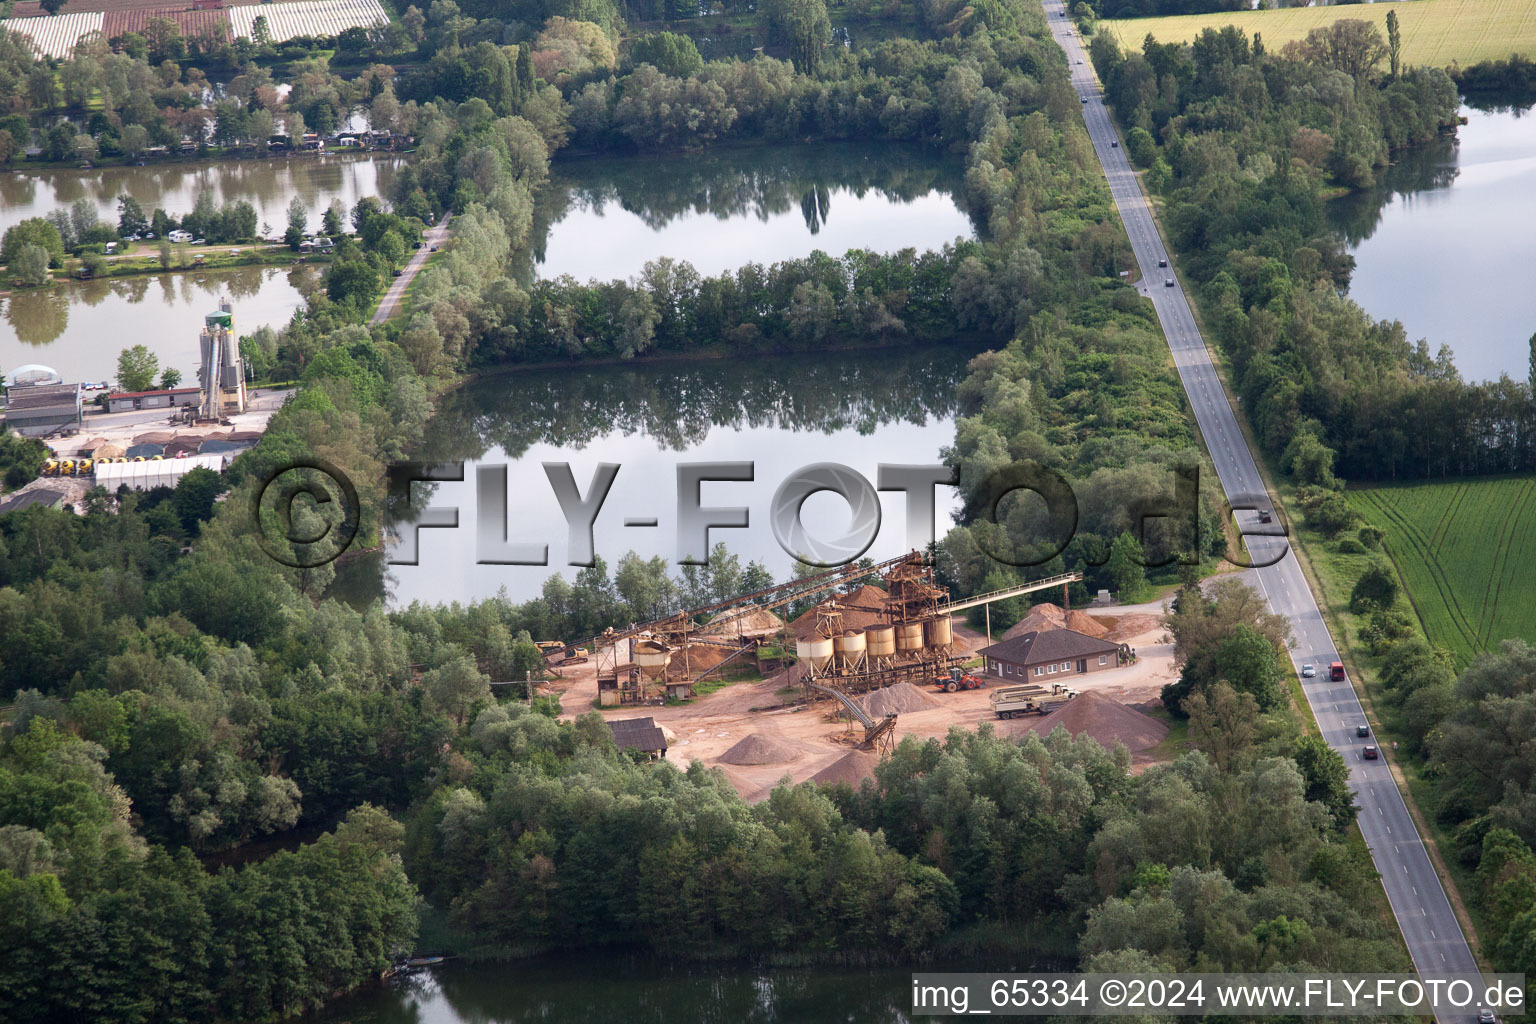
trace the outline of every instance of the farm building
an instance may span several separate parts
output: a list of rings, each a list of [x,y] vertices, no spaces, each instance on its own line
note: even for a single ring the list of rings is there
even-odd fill
[[[1040,681],[1064,675],[1078,675],[1118,668],[1130,662],[1130,650],[1124,645],[1064,628],[1027,632],[985,648],[980,652],[986,659],[986,675],[1010,681]]]
[[[612,720],[608,722],[616,744],[621,749],[634,749],[639,750],[653,758],[665,759],[668,747],[668,741],[664,730],[650,717]]]

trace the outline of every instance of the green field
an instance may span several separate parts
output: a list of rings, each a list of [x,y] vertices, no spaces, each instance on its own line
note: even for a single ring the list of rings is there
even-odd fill
[[[1350,504],[1367,520],[1387,533],[1385,543],[1430,639],[1454,652],[1459,665],[1467,664],[1476,653],[1494,648],[1505,638],[1522,637],[1536,642],[1536,592],[1532,586],[1532,565],[1536,563],[1536,477],[1520,477],[1353,489],[1346,492]]]
[[[1344,18],[1375,21],[1386,38],[1386,12],[1397,9],[1403,41],[1404,62],[1410,65],[1465,66],[1485,60],[1505,58],[1516,52],[1527,55],[1536,54],[1536,0],[1404,0],[1400,2],[1252,11],[1100,22],[1098,30],[1112,33],[1124,48],[1139,49],[1148,32],[1160,42],[1190,41],[1204,29],[1234,24],[1251,36],[1260,32],[1268,50],[1278,50],[1284,43],[1305,37],[1312,29]]]

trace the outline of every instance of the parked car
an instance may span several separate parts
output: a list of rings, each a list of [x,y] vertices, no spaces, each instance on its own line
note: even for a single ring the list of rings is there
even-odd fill
[[[192,240],[191,244],[196,245],[207,245],[206,239],[202,238],[196,238]]]
[[[403,276],[403,270],[398,268],[392,271],[392,276],[397,278]]]
[[[1370,730],[1368,724],[1361,724],[1357,726],[1356,733],[1357,737],[1368,737],[1370,734]]]
[[[1379,755],[1377,747],[1373,745],[1368,745],[1363,748],[1362,754],[1363,758],[1373,760],[1378,759]]]
[[[1317,673],[1316,666],[1312,664],[1307,664],[1302,667],[1301,674],[1302,678],[1314,678]]]
[[[421,241],[417,241],[412,244],[412,248],[418,250],[423,247],[423,243]]]

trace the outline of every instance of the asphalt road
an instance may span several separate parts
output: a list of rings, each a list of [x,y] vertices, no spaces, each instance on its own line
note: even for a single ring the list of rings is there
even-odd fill
[[[370,321],[374,324],[382,323],[391,317],[416,275],[425,264],[433,248],[442,244],[447,239],[447,229],[452,213],[445,213],[437,224],[423,232],[423,246],[415,251],[399,277],[393,278],[390,285]]]
[[[1045,0],[1044,7],[1055,38],[1066,52],[1090,136],[1104,170],[1141,271],[1143,290],[1152,300],[1219,479],[1248,541],[1259,585],[1274,611],[1289,618],[1296,642],[1291,655],[1299,673],[1304,664],[1316,665],[1317,676],[1301,683],[1324,738],[1347,759],[1360,810],[1359,823],[1415,966],[1421,974],[1477,973],[1478,967],[1385,759],[1365,761],[1363,746],[1377,743],[1375,737],[1358,738],[1356,728],[1367,720],[1350,682],[1329,682],[1328,666],[1340,657],[1311,591],[1279,525],[1259,526],[1257,512],[1240,509],[1272,507],[1176,274],[1159,261],[1171,262],[1139,185],[1106,108],[1093,69],[1060,0]],[[1476,1020],[1475,1009],[1459,1016],[1440,1016],[1441,1021]]]

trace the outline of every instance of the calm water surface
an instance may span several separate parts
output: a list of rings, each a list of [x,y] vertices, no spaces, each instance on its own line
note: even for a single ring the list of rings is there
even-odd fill
[[[625,278],[637,275],[647,261],[665,256],[690,262],[701,274],[714,275],[753,261],[765,264],[806,256],[816,249],[838,257],[852,247],[888,252],[911,247],[923,252],[977,233],[956,197],[964,181],[961,161],[910,145],[836,144],[733,149],[697,155],[576,160],[557,163],[536,212],[535,275],[548,279],[568,273],[580,280]]]
[[[388,982],[337,1001],[319,1014],[299,1019],[299,1024],[567,1024],[785,1024],[902,1024],[919,1018],[911,1017],[910,973],[897,971],[801,970],[761,971],[736,967],[700,968],[684,971],[598,952],[572,954],[564,959],[490,964],[447,964],[433,972]]]
[[[752,461],[754,481],[704,483],[702,504],[750,508],[749,528],[711,530],[743,564],[757,558],[779,579],[788,578],[793,560],[777,545],[767,515],[774,492],[794,471],[817,462],[844,463],[874,483],[880,463],[938,463],[943,448],[953,443],[956,390],[976,349],[954,347],[558,369],[507,373],[479,379],[444,399],[419,458],[464,461],[464,482],[442,483],[415,504],[458,508],[459,528],[420,530],[419,566],[388,566],[389,580],[379,580],[382,564],[348,561],[347,597],[368,600],[387,585],[393,604],[463,602],[494,596],[503,586],[514,601],[537,596],[545,579],[558,571],[573,579],[565,520],[542,467],[543,462],[567,462],[583,495],[601,461],[621,467],[595,524],[595,549],[611,570],[627,550],[676,560],[676,465],[694,461]],[[476,468],[480,463],[508,465],[510,540],[548,543],[549,566],[476,565]],[[904,497],[897,491],[881,494],[882,523],[869,557],[885,559],[907,550]],[[801,518],[814,536],[835,537],[850,521],[848,505],[824,492],[806,500]],[[953,487],[938,486],[935,532],[944,535],[959,504]],[[624,527],[625,517],[656,517],[655,528]]]
[[[141,343],[157,356],[160,366],[180,369],[183,383],[195,382],[200,357],[198,337],[205,315],[216,308],[221,295],[232,299],[237,332],[244,334],[264,325],[281,327],[304,302],[297,284],[316,270],[301,266],[293,268],[250,267],[57,283],[45,289],[18,290],[0,300],[0,368],[7,370],[32,362],[52,366],[69,382],[115,380],[118,357],[122,349]]]
[[[1427,339],[1432,353],[1445,343],[1454,350],[1456,365],[1467,380],[1492,379],[1504,372],[1523,380],[1529,373],[1529,339],[1536,330],[1536,148],[1536,118],[1530,108],[1484,111],[1463,107],[1468,123],[1459,128],[1456,140],[1445,138],[1411,153],[1389,170],[1380,188],[1330,203],[1330,219],[1348,242],[1357,262],[1348,293],[1375,317],[1402,320],[1410,340]]]
[[[125,192],[138,200],[148,217],[157,206],[178,217],[191,211],[201,190],[210,190],[217,204],[241,200],[250,201],[257,211],[258,226],[264,221],[278,235],[286,226],[288,205],[296,195],[309,208],[312,230],[333,199],[339,199],[350,209],[362,195],[387,196],[396,170],[406,158],[398,155],[353,153],[271,159],[265,158],[206,163],[172,162],[142,166],[118,166],[89,170],[22,170],[0,175],[0,231],[28,218],[43,216],[56,209],[67,209],[82,197],[95,204],[100,218],[115,225],[118,219],[117,198]]]

